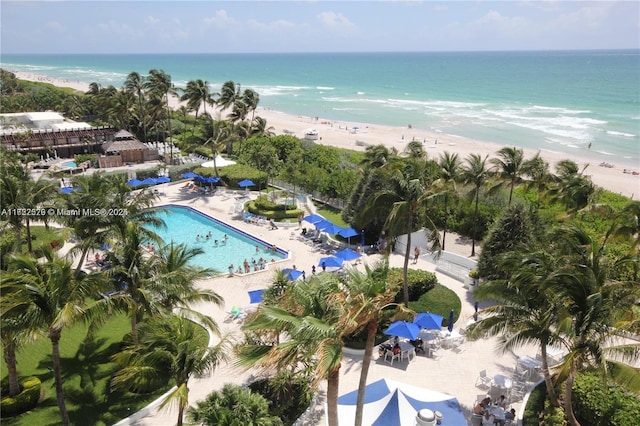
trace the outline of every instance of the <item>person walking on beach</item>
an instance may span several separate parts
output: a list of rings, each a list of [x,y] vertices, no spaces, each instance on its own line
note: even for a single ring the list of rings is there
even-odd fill
[[[416,264],[417,264],[420,253],[420,250],[418,246],[415,246],[414,251],[414,259],[413,263]]]
[[[298,217],[298,225],[299,223],[298,230],[302,229],[301,228],[301,224],[303,219],[303,215],[301,213]]]

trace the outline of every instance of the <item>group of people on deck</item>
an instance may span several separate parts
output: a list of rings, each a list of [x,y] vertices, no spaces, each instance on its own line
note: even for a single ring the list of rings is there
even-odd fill
[[[490,396],[488,396],[476,404],[474,408],[473,413],[477,415],[482,415],[482,425],[499,425],[512,424],[516,416],[516,412],[513,408],[506,412],[507,402],[505,395],[502,395],[493,402]],[[505,413],[504,420],[498,419],[492,413],[492,406],[500,407]]]

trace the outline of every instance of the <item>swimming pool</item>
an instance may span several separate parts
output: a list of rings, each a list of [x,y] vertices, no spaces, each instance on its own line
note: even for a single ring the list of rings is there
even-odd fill
[[[69,168],[73,168],[73,169],[77,168],[77,164],[73,161],[67,161],[62,163],[62,167]]]
[[[205,252],[193,258],[192,263],[198,266],[215,269],[220,273],[228,273],[228,268],[232,263],[235,269],[242,265],[245,259],[250,263],[253,271],[253,259],[257,263],[262,257],[267,263],[287,259],[287,252],[282,249],[270,250],[271,244],[261,240],[190,207],[173,205],[159,206],[167,211],[158,211],[158,217],[164,220],[166,228],[152,228],[167,243],[184,244],[190,248],[199,248]],[[223,242],[225,233],[229,237]],[[203,237],[198,239],[198,235]],[[206,238],[207,233],[210,237]]]

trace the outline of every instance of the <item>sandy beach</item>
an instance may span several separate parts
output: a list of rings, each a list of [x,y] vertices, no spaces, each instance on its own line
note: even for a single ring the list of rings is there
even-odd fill
[[[256,113],[267,120],[268,126],[273,127],[276,134],[290,134],[303,138],[306,130],[311,129],[317,130],[319,138],[315,143],[349,149],[364,151],[367,145],[383,144],[402,152],[411,140],[422,141],[430,157],[437,158],[444,152],[457,153],[462,160],[470,154],[474,153],[493,158],[503,145],[423,130],[415,128],[384,126],[371,123],[333,121],[318,117],[298,116],[260,107]],[[587,158],[574,155],[570,157],[565,154],[541,149],[541,154],[553,169],[558,162],[567,159],[577,162],[581,169],[586,167],[584,173],[590,176],[593,182],[600,187],[635,199],[640,189],[640,176],[624,172],[632,170],[640,173],[640,165],[608,164],[609,168],[601,164],[595,164]],[[59,80],[32,73],[16,72],[17,78],[32,81],[46,82],[61,87],[69,87],[84,92],[88,90],[88,84],[77,81]],[[532,158],[537,151],[524,148],[525,158]],[[179,99],[175,97],[170,100],[170,105],[175,108],[180,105]]]

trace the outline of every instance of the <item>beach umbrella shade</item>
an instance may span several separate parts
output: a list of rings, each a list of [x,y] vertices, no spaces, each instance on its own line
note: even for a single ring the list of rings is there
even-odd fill
[[[348,261],[359,258],[363,255],[355,251],[348,248],[344,249],[339,251],[335,253],[335,256],[340,258],[344,260],[344,261]]]
[[[303,217],[303,221],[313,224],[327,220],[325,218],[319,215],[315,214],[313,214]]]
[[[73,187],[62,187],[59,192],[64,194],[68,194],[74,191]]]
[[[442,327],[443,316],[427,312],[423,313],[418,313],[414,319],[413,323],[424,329],[429,329],[440,330]]]
[[[453,308],[450,312],[449,317],[448,328],[449,332],[451,332],[453,331],[454,323],[454,318],[455,314]]]
[[[193,172],[187,172],[183,174],[182,173],[181,177],[187,179],[192,179],[198,176],[200,176]]]
[[[417,413],[421,410],[427,409],[433,412],[438,411],[442,416],[442,424],[453,425],[467,425],[465,415],[457,399],[450,395],[415,386],[402,383],[387,379],[381,379],[367,385],[364,393],[363,424],[374,426],[415,426]],[[358,389],[338,397],[338,414],[341,424],[354,424],[356,405],[358,397]]]
[[[150,177],[141,181],[141,184],[144,185],[153,185],[157,184],[157,183],[156,179]]]
[[[252,304],[256,303],[260,303],[263,301],[265,289],[258,289],[260,290],[249,291],[248,294],[250,299],[250,303]]]
[[[127,183],[128,185],[133,187],[140,186],[142,183],[143,182],[138,179],[131,179],[127,181]]]
[[[194,181],[198,183],[204,183],[206,181],[206,177],[200,175],[196,175],[194,178]]]
[[[302,276],[303,272],[296,269],[286,268],[282,270],[285,275],[285,278],[288,280],[294,281],[300,277]]]
[[[169,177],[163,176],[161,176],[156,178],[156,182],[159,184],[172,182],[171,181],[171,179]]]
[[[325,257],[321,258],[318,264],[318,266],[323,266],[329,268],[341,268],[343,264],[343,259],[333,256],[328,256],[330,257]]]
[[[343,237],[348,239],[349,245],[350,243],[350,238],[353,236],[359,235],[360,233],[354,229],[350,227],[348,228],[344,228],[337,234]]]
[[[420,327],[416,324],[404,321],[395,321],[383,332],[387,335],[402,337],[411,340],[416,340],[420,331]]]
[[[343,228],[330,222],[328,223],[321,222],[321,223],[316,224],[316,228],[321,230],[331,235],[336,235],[345,228]],[[317,225],[322,224],[322,227]]]
[[[248,179],[245,179],[238,182],[238,186],[246,188],[250,186],[255,186],[255,183],[252,181]]]

